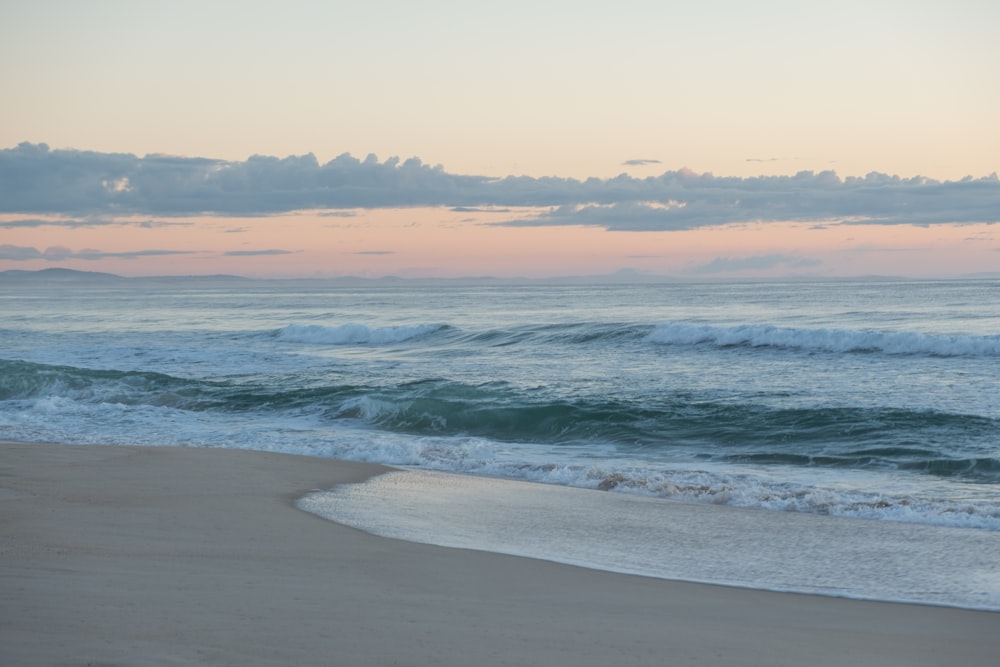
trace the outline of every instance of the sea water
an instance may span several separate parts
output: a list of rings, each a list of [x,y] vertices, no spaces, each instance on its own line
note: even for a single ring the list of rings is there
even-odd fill
[[[545,282],[271,281],[225,279],[120,279],[42,274],[0,276],[0,439],[243,448],[386,463],[405,470],[302,500],[310,510],[365,529],[411,540],[520,554],[639,574],[774,589],[1000,609],[1000,281],[578,284]]]

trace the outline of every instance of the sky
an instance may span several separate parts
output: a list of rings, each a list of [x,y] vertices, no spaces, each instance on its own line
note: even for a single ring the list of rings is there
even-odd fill
[[[1000,4],[990,0],[805,2],[798,0],[585,3],[556,0],[508,0],[504,3],[367,1],[199,2],[0,0],[0,270],[61,267],[131,275],[232,274],[263,277],[396,276],[411,277],[604,275],[623,271],[693,280],[884,275],[939,277],[1000,272],[1000,39]]]

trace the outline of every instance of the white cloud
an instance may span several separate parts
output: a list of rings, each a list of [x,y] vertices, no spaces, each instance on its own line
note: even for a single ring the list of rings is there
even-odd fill
[[[832,171],[752,178],[722,177],[682,169],[640,179],[624,174],[608,179],[533,178],[524,176],[503,178],[450,174],[441,167],[425,165],[418,158],[378,160],[373,154],[362,160],[344,154],[322,165],[312,154],[282,158],[253,156],[241,162],[153,155],[144,156],[50,149],[46,145],[24,144],[0,151],[0,213],[65,216],[66,225],[97,224],[130,216],[265,215],[301,210],[336,210],[393,207],[445,206],[453,209],[499,212],[506,207],[549,207],[543,214],[495,223],[516,226],[587,225],[626,231],[678,230],[745,222],[801,221],[888,225],[900,224],[993,223],[1000,221],[1000,180],[995,176],[940,182],[920,177],[908,178],[878,173],[842,179]],[[38,219],[28,217],[11,225],[36,226]]]

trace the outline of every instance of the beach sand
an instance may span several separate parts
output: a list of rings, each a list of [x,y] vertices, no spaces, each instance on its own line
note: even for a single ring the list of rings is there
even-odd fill
[[[0,443],[0,665],[53,665],[551,665],[854,666],[997,665],[1000,658],[1000,613],[859,601],[684,583],[603,572],[517,557],[407,543],[368,535],[296,509],[294,500],[310,490],[363,479],[382,470],[379,466],[277,454],[215,449],[109,447]]]

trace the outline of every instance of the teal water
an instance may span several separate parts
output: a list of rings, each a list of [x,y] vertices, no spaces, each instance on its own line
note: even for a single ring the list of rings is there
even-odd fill
[[[1000,527],[996,490],[1000,474],[1000,309],[994,282],[563,286],[547,285],[340,286],[316,282],[130,281],[111,286],[67,283],[10,286],[3,291],[0,337],[0,417],[5,438],[126,442],[137,438],[161,444],[261,447],[679,497],[827,513],[851,513],[939,523]],[[842,494],[841,501],[812,502],[808,496],[813,487]]]
[[[295,281],[206,280],[22,281],[0,283],[0,438],[24,440],[247,448],[371,461],[409,467],[608,491],[650,498],[981,531],[1000,537],[1000,304],[997,281],[582,285],[381,281],[350,283]]]

